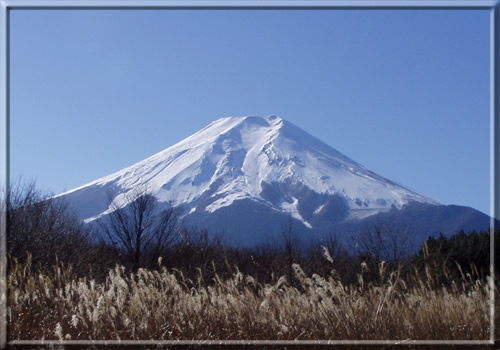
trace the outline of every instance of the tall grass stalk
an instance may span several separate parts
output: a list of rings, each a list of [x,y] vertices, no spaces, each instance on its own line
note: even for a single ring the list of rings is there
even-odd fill
[[[306,275],[299,265],[293,265],[295,276],[300,283],[292,285],[284,275],[273,284],[260,283],[254,276],[245,276],[235,268],[232,278],[222,279],[218,274],[210,284],[202,283],[201,276],[196,280],[186,279],[180,271],[170,271],[163,267],[157,271],[141,269],[131,274],[118,265],[110,271],[105,281],[74,277],[70,267],[57,262],[51,270],[33,272],[29,260],[22,265],[13,260],[8,275],[8,323],[10,339],[133,340],[165,340],[186,339],[193,340],[256,339],[293,340],[338,339],[365,340],[402,339],[425,340],[485,340],[489,338],[489,299],[490,287],[487,281],[464,276],[460,281],[452,281],[446,286],[435,286],[429,271],[426,277],[415,275],[413,281],[404,281],[398,271],[388,272],[383,264],[379,266],[379,279],[375,282],[366,282],[362,273],[358,275],[358,283],[344,286],[333,270],[330,276]]]

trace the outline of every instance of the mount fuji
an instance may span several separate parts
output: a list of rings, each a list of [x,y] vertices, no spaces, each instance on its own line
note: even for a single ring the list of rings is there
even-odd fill
[[[124,169],[59,195],[70,203],[82,220],[88,223],[108,214],[113,208],[126,206],[128,198],[143,187],[155,196],[160,205],[181,207],[184,223],[207,229],[212,232],[224,232],[232,241],[246,245],[253,245],[270,236],[278,234],[290,225],[304,237],[316,237],[329,232],[352,232],[376,221],[387,220],[409,226],[421,239],[439,233],[451,234],[460,230],[487,229],[490,222],[488,216],[471,208],[442,204],[379,175],[373,172],[284,119],[274,116],[264,118],[247,116],[220,118],[186,139],[152,156]]]

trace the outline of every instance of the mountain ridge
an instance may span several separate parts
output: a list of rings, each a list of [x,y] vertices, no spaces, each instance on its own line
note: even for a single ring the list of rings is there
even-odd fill
[[[432,208],[441,204],[377,174],[291,123],[277,116],[262,117],[247,116],[220,118],[183,140],[147,158],[121,170],[59,195],[73,203],[77,212],[84,221],[89,222],[109,213],[111,207],[124,207],[126,196],[141,187],[147,187],[160,203],[183,207],[183,216],[186,221],[224,231],[225,211],[234,215],[253,217],[248,210],[267,216],[270,223],[276,218],[289,217],[306,231],[317,232],[351,222],[357,222],[376,215],[402,209],[412,203],[420,203]],[[255,215],[247,224],[260,219]],[[276,223],[271,231],[276,231]]]

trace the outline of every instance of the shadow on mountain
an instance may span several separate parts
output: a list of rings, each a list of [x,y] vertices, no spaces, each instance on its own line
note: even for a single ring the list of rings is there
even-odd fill
[[[457,233],[461,230],[468,232],[474,230],[488,230],[491,225],[491,221],[489,216],[481,212],[469,207],[453,205],[439,205],[439,206],[415,202],[411,202],[400,209],[393,209],[388,212],[375,214],[362,220],[354,220],[343,223],[338,227],[339,231],[346,232],[359,232],[367,229],[378,223],[391,224],[398,227],[406,227],[413,233],[413,240],[417,243],[421,243],[431,236],[436,236],[443,233],[446,237]],[[496,221],[496,225],[499,225],[499,221]]]
[[[469,207],[453,205],[443,205],[439,206],[414,202],[406,205],[399,209],[393,209],[388,212],[376,214],[360,220],[343,220],[346,216],[346,206],[341,197],[328,196],[322,209],[311,217],[312,228],[307,227],[301,221],[276,211],[264,204],[248,199],[236,201],[231,205],[212,212],[198,211],[187,216],[185,221],[208,229],[212,232],[222,232],[230,236],[234,243],[252,246],[277,237],[291,226],[294,231],[298,233],[304,242],[312,240],[332,232],[340,233],[344,243],[351,244],[353,235],[366,230],[379,223],[391,224],[395,227],[405,227],[411,232],[413,241],[418,245],[431,236],[436,236],[442,233],[447,237],[462,230],[468,232],[474,230],[488,230],[491,224],[489,216]],[[304,210],[300,212],[305,219],[309,210]],[[500,225],[499,221],[495,224]]]

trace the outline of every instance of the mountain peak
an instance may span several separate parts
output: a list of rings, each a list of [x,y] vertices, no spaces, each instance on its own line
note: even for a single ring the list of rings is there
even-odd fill
[[[125,206],[124,195],[142,186],[150,189],[160,202],[170,202],[183,207],[186,217],[194,217],[202,221],[211,214],[239,203],[251,203],[277,215],[287,215],[299,221],[306,227],[312,229],[328,218],[339,220],[358,219],[403,206],[411,202],[434,204],[438,203],[376,174],[295,125],[277,116],[260,117],[256,116],[220,118],[194,134],[172,146],[131,166],[61,195],[73,200],[81,217],[89,222],[110,211],[109,203],[104,202],[109,192],[116,206]]]

